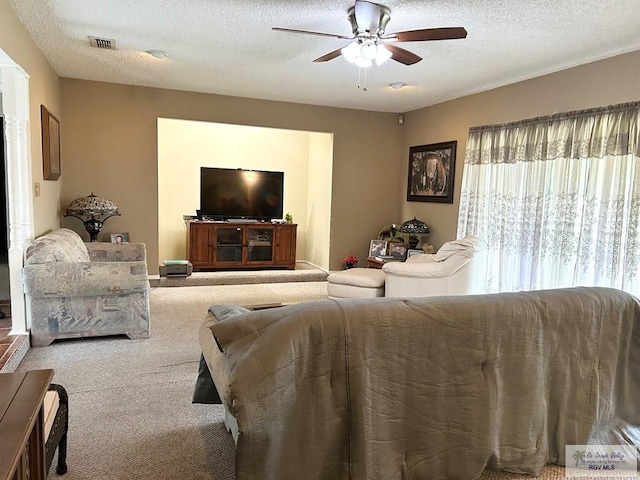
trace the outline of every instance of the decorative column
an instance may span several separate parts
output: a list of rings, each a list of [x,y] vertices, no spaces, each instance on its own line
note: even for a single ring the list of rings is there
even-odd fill
[[[33,222],[32,171],[30,149],[29,94],[29,76],[17,65],[8,61],[6,55],[0,55],[0,86],[2,98],[2,109],[5,121],[5,145],[9,240],[8,260],[9,264],[11,306],[12,314],[12,334],[26,334],[30,325],[26,315],[22,273],[24,251],[33,239]]]

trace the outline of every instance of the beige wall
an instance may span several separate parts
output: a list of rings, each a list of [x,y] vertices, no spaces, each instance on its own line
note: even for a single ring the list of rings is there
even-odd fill
[[[39,182],[41,186],[41,196],[33,198],[34,214],[34,234],[37,236],[58,227],[60,223],[60,198],[67,165],[63,155],[61,159],[62,174],[58,181],[43,181],[43,174],[41,138],[40,105],[44,104],[61,122],[61,133],[63,137],[66,126],[61,112],[59,79],[33,41],[30,36],[9,5],[7,0],[0,0],[0,48],[30,76],[29,83],[30,107],[30,132],[32,167],[32,177],[34,182]]]
[[[430,225],[432,232],[428,241],[438,247],[445,241],[456,238],[457,218],[466,141],[469,127],[502,123],[557,113],[640,100],[639,78],[640,74],[640,51],[637,51],[552,74],[444,103],[405,114],[402,146],[402,218],[407,219],[415,215]],[[458,140],[453,204],[442,204],[415,202],[406,202],[406,180],[408,173],[408,158],[410,146],[450,141]]]
[[[325,269],[329,267],[329,253],[331,222],[332,188],[331,182],[333,165],[333,136],[328,134],[311,133],[309,139],[309,166],[307,188],[308,195],[307,199],[306,228],[307,235],[306,242],[306,260],[315,265]]]
[[[396,221],[399,210],[398,198],[401,172],[399,168],[401,132],[396,115],[390,114],[303,105],[112,84],[62,78],[61,85],[64,125],[62,143],[65,162],[64,205],[79,196],[93,192],[112,200],[120,207],[123,216],[110,218],[105,225],[105,231],[129,231],[132,239],[147,243],[150,273],[156,273],[159,259],[158,190],[158,155],[157,118],[169,118],[329,133],[333,135],[333,157],[330,256],[330,269],[340,269],[343,256],[350,252],[365,257],[370,239],[374,238],[381,226]],[[80,221],[66,218],[63,224],[79,232],[84,232]]]
[[[307,220],[309,168],[311,160],[318,165],[313,165],[316,183],[322,184],[321,179],[331,172],[331,149],[324,152],[324,156],[310,156],[310,136],[331,137],[331,135],[288,130],[160,118],[158,122],[158,191],[159,259],[186,258],[186,227],[182,215],[193,215],[200,206],[200,167],[236,168],[284,171],[284,212],[290,212],[298,226],[297,260],[307,260],[307,227],[319,228],[328,222],[323,219]],[[329,215],[328,207],[324,207],[325,215]],[[325,202],[330,206],[330,199],[324,198]],[[328,255],[324,267],[328,268]]]

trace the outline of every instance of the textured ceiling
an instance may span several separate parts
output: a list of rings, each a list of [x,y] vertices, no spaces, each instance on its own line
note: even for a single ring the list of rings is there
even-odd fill
[[[467,39],[405,43],[401,46],[425,58],[411,67],[393,61],[362,70],[340,57],[325,63],[315,63],[311,60],[349,43],[341,39],[271,31],[273,26],[351,35],[347,12],[354,0],[289,0],[179,0],[8,0],[59,76],[162,88],[377,111],[401,113],[640,48],[640,0],[389,0],[381,2],[392,10],[386,33],[434,27],[463,26],[468,32]],[[88,35],[116,39],[117,50],[111,51],[89,47]],[[161,49],[170,53],[166,60],[157,60],[143,52],[150,49]],[[387,85],[391,82],[405,82],[407,86],[396,91]]]

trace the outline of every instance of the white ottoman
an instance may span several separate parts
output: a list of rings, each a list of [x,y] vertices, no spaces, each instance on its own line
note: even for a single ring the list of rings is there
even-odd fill
[[[383,297],[385,292],[385,274],[381,269],[367,268],[353,268],[348,270],[338,271],[330,274],[327,279],[328,283],[328,294],[329,298],[364,298]]]

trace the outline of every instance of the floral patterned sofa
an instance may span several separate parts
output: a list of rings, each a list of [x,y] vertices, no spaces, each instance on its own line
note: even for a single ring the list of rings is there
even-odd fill
[[[26,250],[23,277],[26,297],[27,313],[31,330],[31,342],[33,346],[46,346],[56,339],[124,334],[131,338],[146,338],[150,335],[149,286],[146,259],[146,246],[140,243],[115,244],[98,242],[84,243],[80,236],[72,230],[61,228],[36,239]]]

